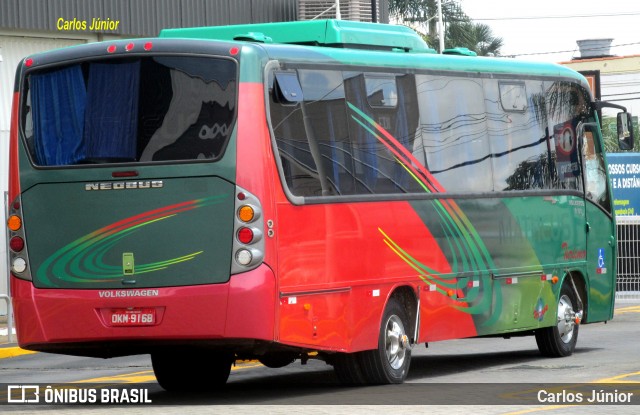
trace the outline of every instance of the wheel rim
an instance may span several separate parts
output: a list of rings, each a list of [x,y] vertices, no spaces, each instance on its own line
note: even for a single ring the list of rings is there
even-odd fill
[[[566,295],[562,295],[558,304],[558,312],[557,316],[558,322],[557,326],[560,337],[563,343],[567,344],[571,341],[574,335],[575,317],[575,312],[573,309],[571,299]]]
[[[385,350],[387,359],[391,367],[396,370],[402,367],[405,361],[408,342],[401,319],[397,315],[392,315],[387,321],[385,333]]]

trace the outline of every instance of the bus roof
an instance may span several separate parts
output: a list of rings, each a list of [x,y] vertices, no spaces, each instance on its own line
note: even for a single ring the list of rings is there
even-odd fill
[[[375,49],[398,49],[406,52],[421,53],[435,53],[416,32],[405,26],[392,25],[329,19],[325,20],[300,21],[191,28],[165,29],[161,31],[159,37],[190,38],[228,40],[246,40],[262,43],[272,43],[299,44],[303,45]]]
[[[159,38],[186,38],[207,40],[242,41],[263,45],[273,59],[293,59],[317,64],[322,58],[357,65],[366,65],[382,67],[409,67],[417,69],[425,69],[450,71],[521,74],[531,76],[545,76],[571,78],[587,85],[586,80],[578,73],[566,67],[554,63],[521,61],[517,59],[477,57],[469,51],[460,48],[448,49],[444,55],[436,54],[415,31],[405,26],[329,19],[321,20],[250,24],[225,26],[165,29],[160,32]],[[376,50],[382,52],[405,52],[400,60],[396,53],[375,53]],[[307,46],[304,50],[292,45]],[[319,46],[319,48],[307,48],[310,46]]]

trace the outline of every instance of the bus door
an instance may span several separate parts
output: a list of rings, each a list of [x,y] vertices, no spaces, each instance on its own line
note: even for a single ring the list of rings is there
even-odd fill
[[[585,195],[587,242],[587,271],[590,283],[590,294],[591,304],[589,304],[588,316],[589,322],[611,319],[614,291],[612,286],[615,282],[616,265],[614,261],[616,245],[615,234],[615,225],[612,214],[612,207],[609,186],[606,176],[606,166],[601,143],[600,131],[596,123],[585,123],[579,129],[582,158]]]

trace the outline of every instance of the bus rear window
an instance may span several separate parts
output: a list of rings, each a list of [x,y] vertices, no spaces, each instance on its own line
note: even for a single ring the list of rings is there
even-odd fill
[[[175,56],[156,56],[136,59],[115,59],[91,61],[31,72],[27,77],[23,92],[24,100],[22,116],[24,135],[34,164],[40,166],[64,166],[90,164],[168,161],[213,160],[221,157],[229,139],[235,118],[237,63],[231,59]]]

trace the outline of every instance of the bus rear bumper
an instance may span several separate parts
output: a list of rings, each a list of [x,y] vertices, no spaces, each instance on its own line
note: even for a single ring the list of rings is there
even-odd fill
[[[30,282],[12,277],[12,292],[19,346],[26,349],[76,354],[79,344],[98,344],[126,346],[128,342],[138,349],[146,343],[184,345],[203,343],[213,344],[217,342],[229,344],[228,339],[268,341],[274,341],[275,304],[276,300],[275,277],[269,266],[263,265],[254,270],[232,276],[228,282],[223,284],[178,287],[88,290],[52,289],[38,289]]]

